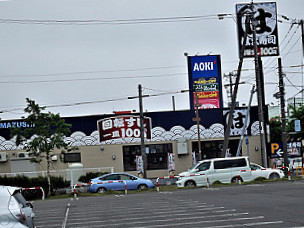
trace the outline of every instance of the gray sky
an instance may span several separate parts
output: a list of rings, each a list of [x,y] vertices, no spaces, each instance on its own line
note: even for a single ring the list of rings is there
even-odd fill
[[[176,109],[189,109],[188,93],[176,93],[188,88],[187,63],[184,53],[191,55],[220,54],[222,63],[222,75],[237,69],[238,61],[237,31],[235,21],[230,17],[218,21],[217,15],[223,13],[235,14],[235,5],[239,3],[247,3],[251,1],[219,0],[156,0],[152,1],[142,0],[35,0],[14,0],[12,1],[0,1],[0,90],[1,96],[0,119],[20,118],[26,105],[25,98],[29,97],[43,106],[49,106],[47,110],[65,116],[72,116],[110,113],[121,110],[138,110],[138,100],[128,100],[127,97],[138,95],[138,84],[142,84],[144,94],[167,94],[144,99],[144,109],[150,111],[161,111],[172,110],[172,97],[174,94]],[[286,98],[292,97],[303,88],[303,68],[293,66],[303,64],[300,28],[296,24],[291,28],[291,21],[284,20],[278,27],[282,61],[286,75]],[[272,94],[278,91],[277,57],[264,57],[266,103],[279,104]],[[244,68],[249,70],[242,72],[241,80],[246,83],[239,86],[238,101],[248,104],[250,90],[255,81],[253,59],[245,59]],[[282,15],[297,19],[303,18],[304,0],[277,0],[278,19],[282,20]],[[180,20],[179,17],[192,17],[201,16],[194,20]],[[224,106],[227,106],[227,94],[225,88],[223,92]],[[143,23],[133,19],[149,19]],[[252,103],[256,105],[256,95]],[[167,20],[154,20],[167,17]],[[223,85],[228,82],[223,79]],[[97,24],[90,20],[97,20]]]

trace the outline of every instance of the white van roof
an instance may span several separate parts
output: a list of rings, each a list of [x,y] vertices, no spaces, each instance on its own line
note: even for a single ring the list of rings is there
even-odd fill
[[[237,157],[231,157],[219,158],[205,159],[197,162],[199,162],[200,163],[208,161],[213,161],[228,160],[232,160],[242,158],[246,158],[247,160],[248,156],[239,156]]]

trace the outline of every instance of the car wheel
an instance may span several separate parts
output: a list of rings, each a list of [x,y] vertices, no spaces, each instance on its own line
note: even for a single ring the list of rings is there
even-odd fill
[[[97,193],[103,193],[107,191],[106,188],[102,187],[101,187],[97,189]]]
[[[148,189],[148,186],[144,184],[141,184],[138,186],[138,190],[143,190]]]
[[[239,182],[239,178],[238,177],[234,177],[231,179],[231,183],[238,183]],[[240,178],[241,182],[243,182],[242,178]]]
[[[196,183],[194,181],[190,180],[191,181],[187,181],[185,184],[185,187],[195,187],[196,185]]]
[[[272,173],[271,175],[270,173],[269,179],[279,179],[279,175],[276,173]]]

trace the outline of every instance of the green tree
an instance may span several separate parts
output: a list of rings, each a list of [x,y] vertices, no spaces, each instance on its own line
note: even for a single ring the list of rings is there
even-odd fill
[[[269,120],[270,133],[270,141],[273,142],[281,142],[282,140],[282,122],[281,122],[279,117],[274,117]]]
[[[64,119],[61,119],[59,114],[54,114],[50,112],[43,112],[45,109],[45,107],[41,107],[33,100],[26,98],[27,107],[23,110],[29,115],[26,119],[27,124],[34,127],[26,128],[16,128],[12,129],[12,135],[16,136],[16,144],[17,146],[21,145],[22,149],[30,152],[33,157],[30,162],[40,162],[43,160],[40,158],[45,158],[47,165],[47,175],[49,191],[50,193],[51,181],[50,175],[51,153],[56,149],[61,149],[63,153],[66,152],[76,150],[79,148],[75,147],[70,147],[69,143],[65,143],[64,139],[70,132],[71,125],[66,123],[65,123]]]
[[[304,137],[304,106],[299,106],[301,107],[296,108],[292,106],[288,106],[291,110],[290,120],[287,125],[286,130],[287,128],[287,132],[295,132],[294,125],[294,120],[298,119],[301,123],[301,131],[295,134],[289,134],[288,138],[289,138],[290,141],[301,141]]]

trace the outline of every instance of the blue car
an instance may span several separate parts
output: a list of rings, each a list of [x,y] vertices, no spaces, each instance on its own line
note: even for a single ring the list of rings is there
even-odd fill
[[[111,174],[106,174],[91,180],[91,184],[89,188],[89,191],[93,193],[102,193],[108,190],[125,190],[125,183],[127,190],[130,190],[150,189],[154,189],[155,185],[150,180],[146,179],[139,178],[135,176],[131,175],[127,173],[109,173]]]

